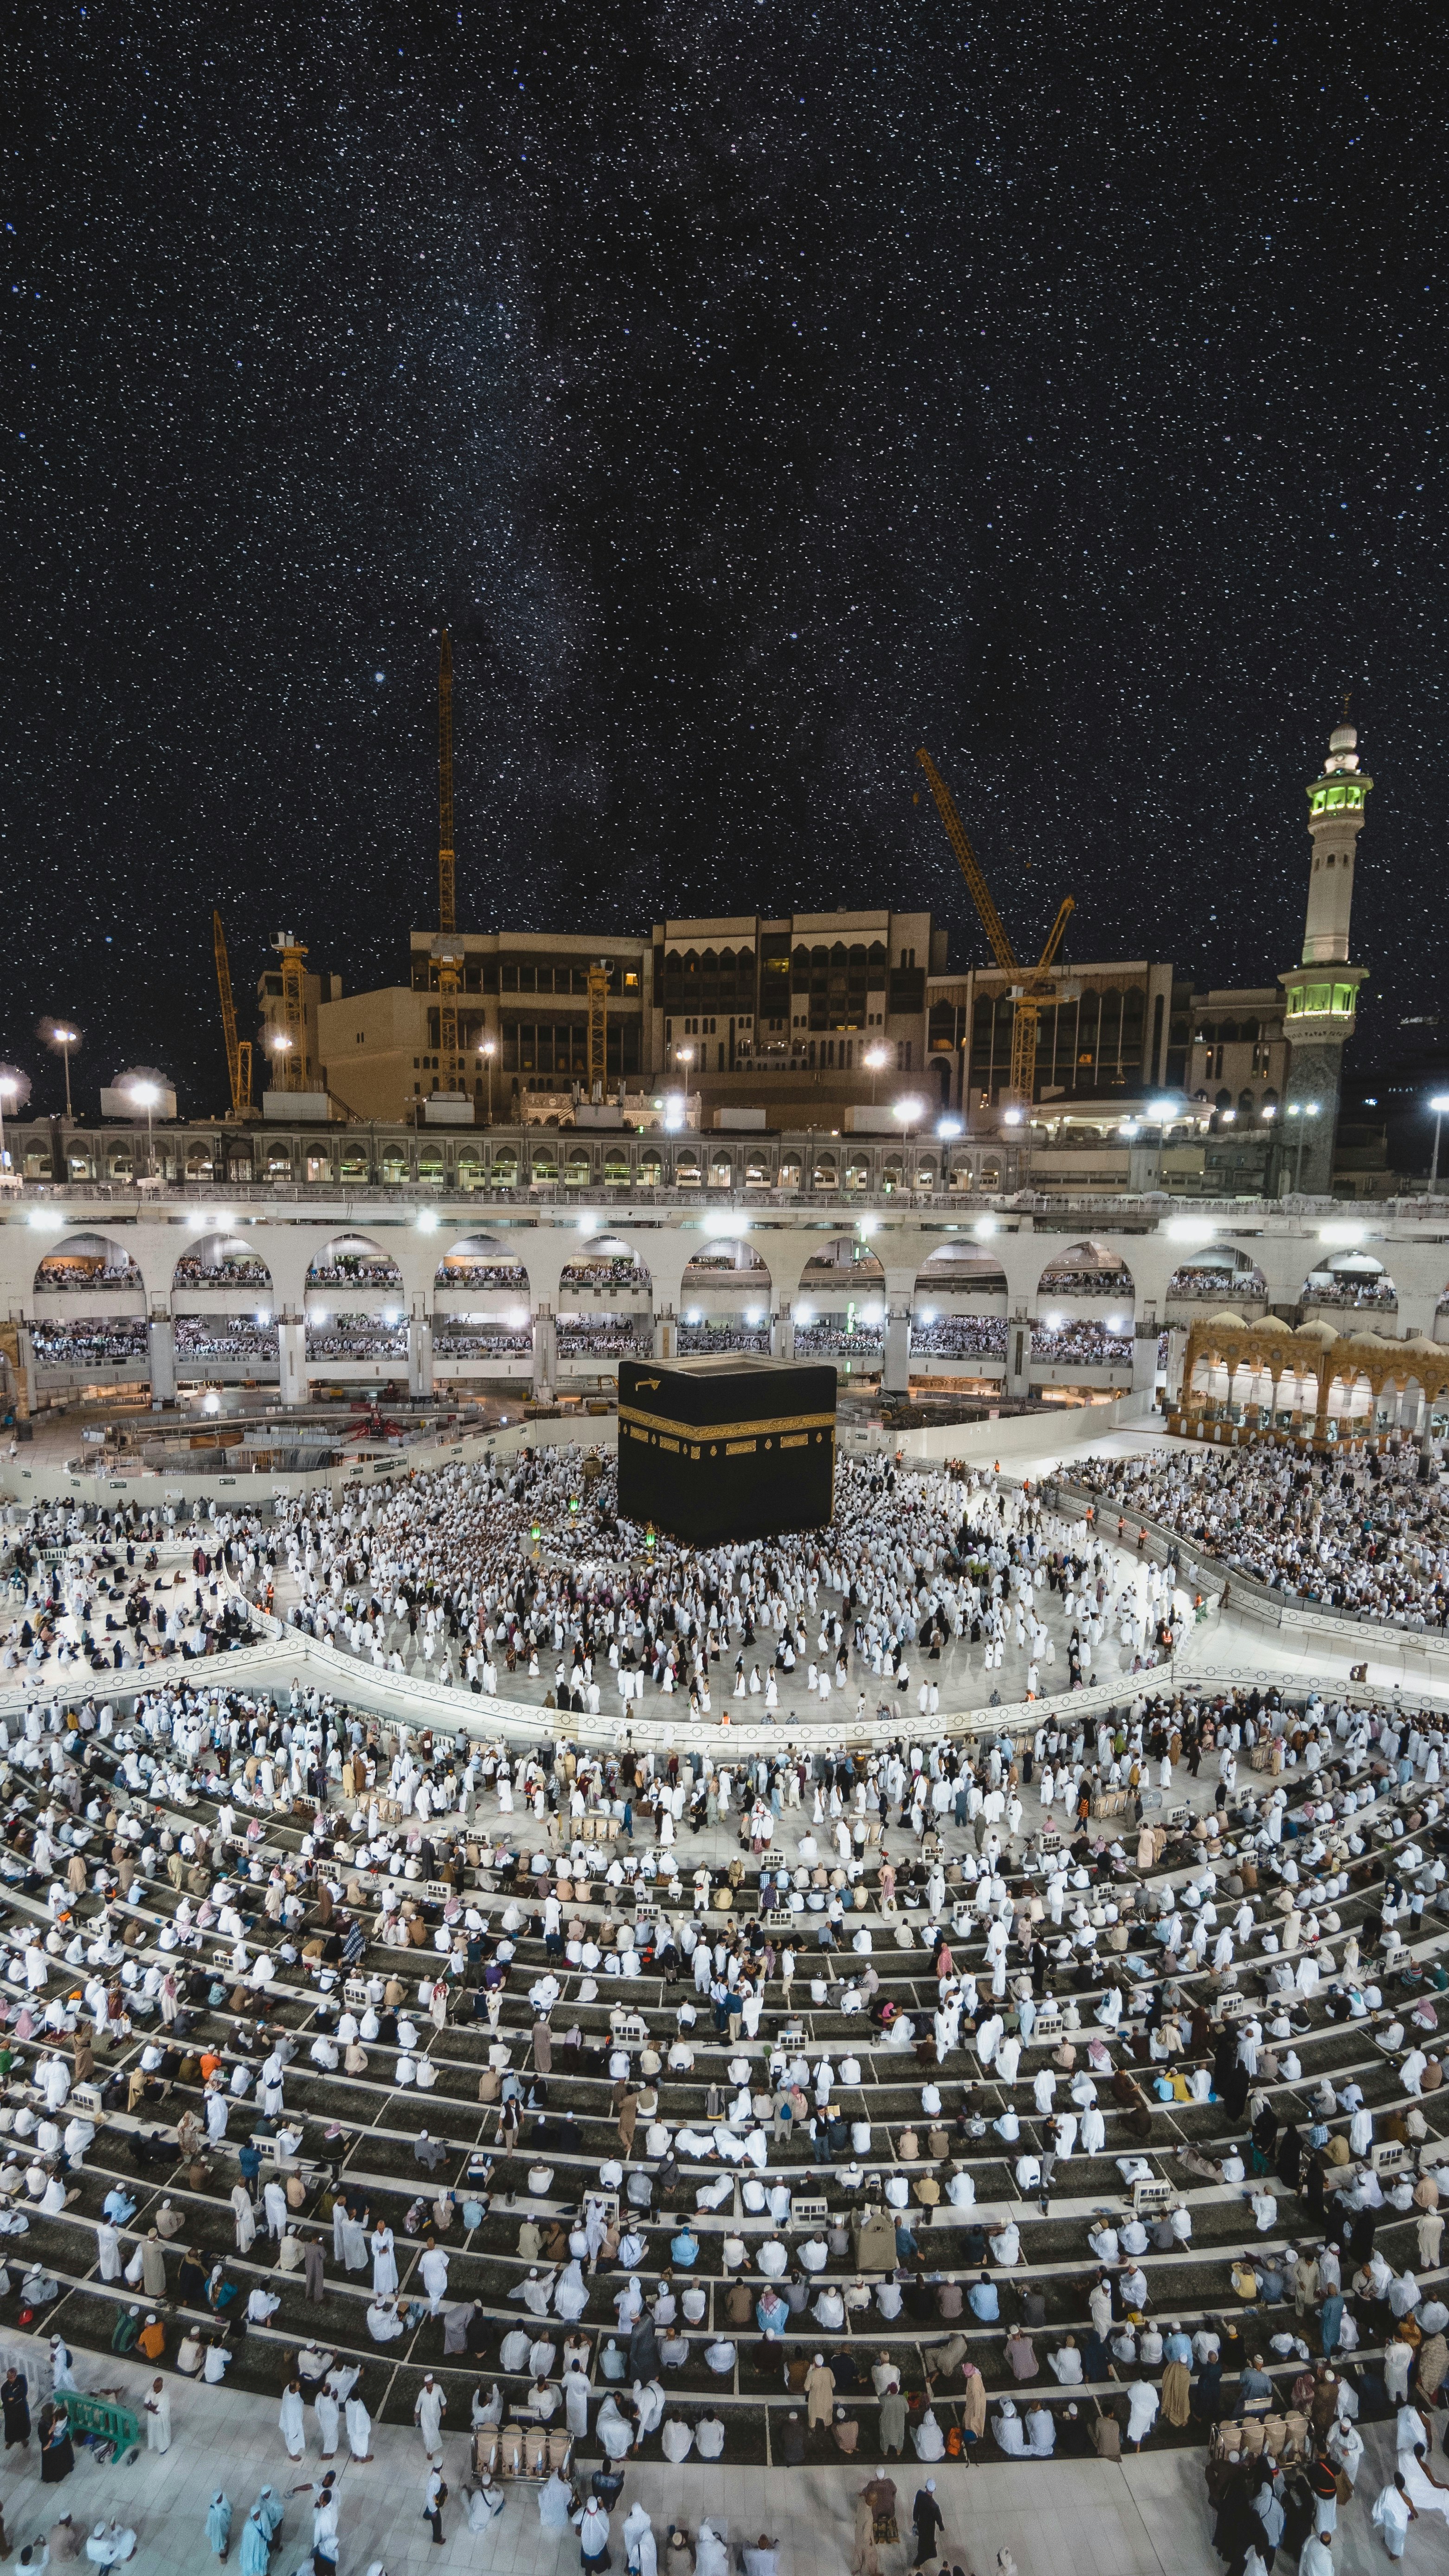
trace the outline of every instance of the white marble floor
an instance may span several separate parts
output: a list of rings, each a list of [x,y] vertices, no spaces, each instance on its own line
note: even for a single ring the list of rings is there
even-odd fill
[[[139,2576],[199,2576],[215,2565],[204,2536],[205,2508],[216,2486],[224,2487],[234,2506],[231,2566],[236,2564],[242,2522],[264,2483],[288,2500],[273,2565],[276,2576],[293,2576],[310,2548],[310,2498],[286,2491],[322,2474],[310,2410],[306,2464],[289,2463],[270,2402],[180,2382],[170,2374],[174,2442],[164,2457],[144,2454],[130,2467],[101,2469],[79,2448],[76,2471],[61,2487],[41,2488],[35,2444],[4,2456],[4,2517],[13,2552],[43,2537],[63,2511],[83,2531],[113,2515],[137,2530]],[[1121,2462],[946,2465],[933,2472],[946,2521],[943,2561],[974,2576],[992,2576],[999,2550],[1008,2547],[1022,2576],[1222,2576],[1211,2546],[1201,2450],[1150,2450]],[[340,2576],[361,2576],[379,2560],[391,2576],[490,2567],[504,2576],[573,2576],[577,2545],[540,2528],[534,2488],[523,2482],[510,2486],[506,2510],[483,2537],[471,2534],[458,2492],[469,2461],[466,2433],[445,2432],[445,2472],[451,2489],[439,2549],[421,2516],[425,2473],[420,2439],[406,2428],[378,2424],[374,2431],[375,2459],[361,2468],[340,2458]],[[739,2470],[647,2460],[631,2466],[613,2519],[615,2576],[623,2576],[618,2533],[627,2506],[642,2498],[661,2541],[671,2519],[694,2531],[703,2516],[719,2522],[732,2549],[764,2532],[779,2543],[779,2576],[840,2576],[850,2560],[853,2500],[863,2473],[841,2466]],[[1343,2576],[1362,2576],[1387,2562],[1368,2508],[1385,2475],[1390,2442],[1384,2427],[1369,2427],[1358,2500],[1342,2512],[1334,2559]],[[1409,2571],[1449,2572],[1449,2522],[1422,2519],[1409,2534]],[[136,2404],[149,2373],[81,2356],[86,2383],[114,2383]],[[904,2576],[910,2550],[883,2553],[884,2576]],[[896,2474],[906,2512],[918,2478],[906,2464]]]

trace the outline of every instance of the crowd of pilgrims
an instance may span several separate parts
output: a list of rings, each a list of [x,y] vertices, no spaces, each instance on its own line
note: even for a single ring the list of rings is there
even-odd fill
[[[739,1704],[765,1717],[803,1689],[818,1710],[845,1693],[862,1721],[872,1695],[895,1707],[906,1693],[921,1716],[938,1711],[945,1658],[955,1673],[999,1671],[1009,1642],[1026,1658],[1025,1695],[1089,1682],[1105,1640],[1111,1669],[1140,1670],[1171,1650],[1189,1607],[1169,1569],[1144,1564],[996,1480],[963,1468],[907,1472],[882,1461],[838,1464],[835,1518],[827,1530],[699,1551],[679,1549],[618,1519],[614,1465],[567,1447],[526,1452],[487,1469],[459,1463],[397,1485],[279,1505],[276,1531],[299,1595],[288,1613],[303,1628],[397,1673],[412,1669],[506,1695],[518,1680],[547,1683],[545,1705],[597,1716],[607,1687],[624,1711],[651,1692],[687,1700],[690,1718],[707,1718]]]
[[[1072,1481],[1098,1498],[1106,1512],[1141,1514],[1264,1583],[1367,1619],[1389,1620],[1415,1627],[1449,1625],[1449,1518],[1442,1479],[1420,1482],[1418,1449],[1407,1444],[1400,1453],[1338,1454],[1319,1459],[1266,1443],[1212,1452],[1163,1448],[1141,1458],[1089,1457],[1072,1465]]]
[[[485,2133],[463,2188],[480,2226],[505,2157],[530,2158],[529,2189],[549,2190],[548,2157],[585,2153],[578,2122],[549,2098],[553,2073],[607,2078],[619,2149],[599,2170],[621,2201],[519,2222],[516,2327],[447,2296],[455,2193],[419,2188],[400,2232],[422,2242],[418,2297],[400,2292],[395,2228],[337,2173],[339,2122],[325,2130],[334,2271],[370,2276],[366,2341],[387,2347],[428,2315],[443,2319],[443,2348],[529,2382],[516,2417],[593,2434],[614,2466],[656,2433],[669,2460],[721,2454],[718,2410],[671,2407],[666,2376],[693,2356],[731,2386],[746,2335],[763,2384],[798,2396],[779,2455],[857,2447],[856,2400],[875,2405],[882,2450],[934,2462],[987,2429],[987,2391],[966,2330],[1007,2325],[998,2374],[1017,2389],[1048,2365],[1064,2403],[1000,2399],[989,2430],[1005,2457],[1086,2447],[1074,2389],[1123,2382],[1127,2439],[1280,2404],[1270,2356],[1315,2437],[1303,2468],[1276,2473],[1227,2449],[1210,2472],[1230,2564],[1248,2571],[1322,2465],[1358,2468],[1360,2388],[1396,2412],[1401,2477],[1378,2516],[1445,2508],[1424,2458],[1449,2355],[1437,2282],[1449,2165],[1376,2174],[1372,2144],[1426,2144],[1448,1970],[1418,1949],[1446,1912],[1438,1722],[1344,1701],[1137,1695],[1120,1717],[952,1744],[718,1760],[726,1741],[660,1755],[395,1734],[298,1682],[285,1702],[253,1698],[175,1672],[124,1721],[109,1702],[26,1710],[0,1773],[7,1814],[0,1881],[13,1894],[0,1971],[16,2002],[0,2058],[14,2112],[0,2188],[11,2218],[63,2216],[95,2126],[70,2089],[114,2051],[140,2169],[178,2154],[147,2127],[175,2081],[200,2088],[177,2133],[183,2158],[240,2150],[232,2207],[241,2256],[265,2225],[278,2265],[325,2295],[326,2240],[302,2241],[288,2175],[318,2117],[288,2067],[430,2091],[450,2021],[482,2029]],[[1087,2322],[1038,2353],[1047,2311],[1024,2256],[1020,2212],[1074,2156],[1105,2153],[1107,2111],[1122,2116],[1124,2211],[1101,2208],[1084,2229]],[[1245,2242],[1196,2331],[1155,2313],[1144,2258],[1190,2245],[1195,2182],[1241,2193]],[[246,2323],[266,2324],[279,2294],[191,2251],[175,2285],[188,2316],[175,2367],[218,2381]],[[118,2180],[101,2221],[100,2276],[140,2289],[147,2359],[168,2352],[166,2244],[186,2223],[167,2202],[154,2233],[127,2237],[138,2203]],[[861,2046],[909,2066],[920,2117],[885,2166],[854,2048],[808,2048],[799,2002],[861,2017]],[[1218,2104],[1222,2142],[1164,2151],[1180,2189],[1150,2218],[1130,2208],[1158,2106]],[[1375,2112],[1355,2076],[1305,2078],[1298,2050],[1319,2005],[1394,2069],[1394,2098]],[[589,2040],[565,2015],[649,1971],[672,2001],[673,2035]],[[308,2348],[282,2406],[291,2451],[302,2378],[365,2458],[370,2429],[353,2362]],[[770,2232],[718,2240],[726,2288],[702,2352],[701,2244],[688,2215],[732,2200],[736,2181]],[[736,1819],[738,1912],[721,1912],[717,1873],[681,1868],[676,1829]],[[846,2208],[794,2244],[783,2171],[827,2164]],[[931,2330],[926,2402],[908,2410],[889,2345],[869,2355],[873,2320]],[[895,2257],[849,2280],[849,2207],[880,2195]],[[957,2210],[967,2250],[944,2274],[917,2238],[912,2205]],[[704,2120],[671,2115],[668,2094],[712,2041]],[[1017,2200],[978,2212],[972,2158],[1009,2161]],[[1209,1809],[1164,1823],[1178,1765],[1215,1783]],[[913,2002],[888,1992],[873,1962],[876,1943],[919,1959]],[[230,2004],[229,2037],[187,2062],[190,2017]],[[17,2256],[14,2291],[33,2320],[61,2285]],[[1027,2086],[1020,2059],[1049,2003],[1062,2030]],[[1396,2219],[1414,2224],[1416,2256],[1395,2269],[1375,2240]],[[1262,1989],[1232,2021],[1213,2005],[1250,1964]],[[266,2015],[299,1987],[313,2007],[305,2035]],[[650,2223],[673,2230],[659,2283],[646,2293]],[[613,2311],[592,2390],[585,2313]],[[473,2400],[476,2433],[504,2423],[499,2383]],[[269,1816],[292,1824],[286,1867],[264,1850]],[[414,2155],[430,2177],[446,2149],[424,2125]],[[605,1854],[581,1829],[601,1813],[622,1830]],[[1307,2213],[1286,2245],[1276,2181]],[[571,1890],[600,1869],[604,1921]],[[1112,1785],[1126,1793],[1105,1830],[1092,1809]],[[1371,1908],[1345,1933],[1341,1906],[1367,1893]],[[950,2397],[960,2424],[942,2428],[931,2395]],[[499,1881],[478,1887],[470,1843]]]
[[[32,1346],[37,1364],[40,1368],[70,1366],[110,1366],[148,1359],[149,1346],[145,1321],[140,1318],[76,1319],[63,1322],[38,1319],[30,1326]]]
[[[177,1359],[208,1358],[236,1360],[249,1359],[278,1359],[278,1335],[276,1325],[262,1325],[236,1318],[179,1315],[175,1322],[175,1350]]]
[[[1007,1325],[1005,1317],[962,1314],[933,1314],[929,1321],[913,1316],[911,1327],[911,1351],[922,1355],[1005,1358]]]
[[[1126,1267],[1079,1269],[1053,1266],[1043,1273],[1038,1285],[1038,1297],[1044,1301],[1073,1297],[1108,1297],[1130,1301],[1134,1295],[1134,1282]]]
[[[1085,1365],[1116,1367],[1131,1366],[1133,1347],[1132,1336],[1111,1332],[1099,1321],[1076,1319],[1054,1326],[1039,1321],[1032,1327],[1032,1357],[1051,1360],[1074,1359]]]
[[[0,1603],[0,1683],[33,1691],[53,1688],[91,1673],[138,1673],[178,1655],[184,1662],[257,1640],[252,1603],[266,1607],[268,1554],[259,1533],[232,1541],[228,1524],[212,1523],[204,1545],[198,1528],[187,1565],[175,1563],[174,1526],[136,1515],[104,1515],[86,1528],[80,1516],[45,1508],[12,1531]],[[252,1586],[252,1600],[239,1586],[243,1573]],[[52,1541],[63,1533],[68,1542],[58,1551]]]

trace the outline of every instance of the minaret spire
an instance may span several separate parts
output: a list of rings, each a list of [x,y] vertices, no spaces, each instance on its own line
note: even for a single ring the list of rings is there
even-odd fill
[[[1332,731],[1321,773],[1307,788],[1311,863],[1301,963],[1279,977],[1285,993],[1284,1031],[1289,1047],[1289,1069],[1279,1139],[1293,1157],[1285,1167],[1311,1196],[1330,1193],[1344,1046],[1355,1030],[1357,992],[1368,971],[1348,963],[1356,847],[1373,783],[1360,769],[1357,731],[1348,720],[1348,696],[1344,698],[1344,720]]]
[[[452,696],[452,668],[450,638],[444,629],[440,643],[438,715],[439,719],[439,904],[440,930],[448,933],[455,930],[455,866],[453,809]]]

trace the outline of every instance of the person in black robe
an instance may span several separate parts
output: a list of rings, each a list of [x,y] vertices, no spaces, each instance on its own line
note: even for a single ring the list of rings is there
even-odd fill
[[[1274,2169],[1278,2124],[1277,2117],[1270,2105],[1265,2104],[1254,2122],[1251,2134],[1252,2145],[1251,2170],[1255,2176],[1264,2175]]]
[[[1300,2469],[1292,2472],[1282,2500],[1285,2514],[1284,2529],[1280,2546],[1290,2567],[1296,2568],[1305,2542],[1316,2521],[1316,2503],[1307,2479]]]
[[[1209,2360],[1200,2367],[1191,2398],[1191,2412],[1198,2420],[1211,2425],[1220,2420],[1222,2412],[1221,2386],[1223,2373],[1222,2360]]]
[[[75,2461],[68,2420],[63,2411],[56,2410],[46,2423],[42,2418],[41,2433],[41,2481],[48,2484],[61,2482],[73,2472]]]
[[[31,2428],[27,2382],[12,2366],[0,2386],[0,2411],[3,2415],[5,2449],[28,2444]]]
[[[1290,2121],[1284,2130],[1278,2143],[1275,2168],[1279,2179],[1290,2191],[1298,2191],[1303,2156],[1302,2141],[1296,2125]]]

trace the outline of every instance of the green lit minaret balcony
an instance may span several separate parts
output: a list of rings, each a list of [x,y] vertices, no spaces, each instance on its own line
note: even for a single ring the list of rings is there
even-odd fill
[[[1345,1029],[1355,1019],[1357,983],[1344,981],[1324,982],[1294,982],[1287,986],[1286,1019],[1295,1022],[1311,1020],[1339,1024]]]

